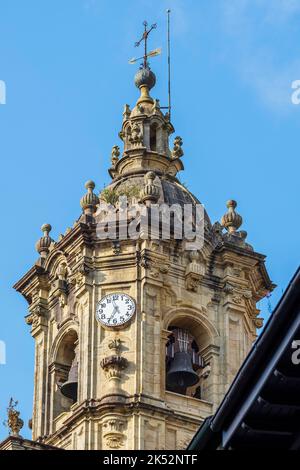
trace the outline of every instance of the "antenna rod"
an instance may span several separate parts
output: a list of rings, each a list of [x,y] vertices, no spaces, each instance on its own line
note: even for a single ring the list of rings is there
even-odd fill
[[[167,11],[167,32],[168,52],[168,104],[170,120],[171,120],[171,54],[170,35],[170,15],[171,11],[169,8]]]

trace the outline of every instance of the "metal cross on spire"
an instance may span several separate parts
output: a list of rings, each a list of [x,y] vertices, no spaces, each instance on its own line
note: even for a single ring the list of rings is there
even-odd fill
[[[129,61],[129,63],[133,64],[138,60],[143,59],[143,64],[144,68],[147,68],[148,63],[148,59],[149,57],[153,57],[160,54],[161,53],[161,49],[159,48],[152,51],[148,53],[148,38],[150,34],[153,30],[157,28],[157,24],[152,24],[150,28],[148,29],[147,30],[148,25],[147,21],[144,21],[143,26],[144,24],[144,32],[141,38],[138,42],[135,43],[135,47],[139,47],[144,40],[144,56],[139,58],[134,58]]]

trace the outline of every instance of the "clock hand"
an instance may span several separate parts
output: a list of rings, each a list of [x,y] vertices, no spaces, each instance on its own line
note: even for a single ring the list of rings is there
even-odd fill
[[[114,309],[111,315],[109,320],[111,320],[115,315],[115,314],[119,312],[119,308],[118,307],[114,307]]]

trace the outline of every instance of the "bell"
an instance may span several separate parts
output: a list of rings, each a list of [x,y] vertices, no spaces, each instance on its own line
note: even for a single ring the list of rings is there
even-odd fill
[[[76,355],[72,363],[68,376],[68,380],[64,383],[62,385],[60,389],[61,393],[66,397],[71,399],[75,402],[77,401],[78,379],[78,365],[77,358]]]
[[[193,369],[192,364],[192,360],[191,356],[188,352],[180,351],[175,353],[174,358],[167,373],[167,385],[170,389],[174,390],[179,390],[181,391],[196,384],[199,380],[197,373]]]

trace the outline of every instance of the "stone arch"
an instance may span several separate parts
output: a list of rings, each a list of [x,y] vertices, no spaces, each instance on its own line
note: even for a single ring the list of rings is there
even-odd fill
[[[200,346],[201,344],[201,349],[213,344],[219,347],[219,333],[217,329],[207,317],[203,309],[185,306],[178,306],[168,311],[164,318],[164,324],[163,328],[167,331],[170,326],[177,326],[186,329],[192,329],[194,338]]]
[[[52,421],[62,413],[69,411],[74,401],[62,395],[60,388],[62,384],[68,380],[68,376],[75,356],[75,349],[78,344],[78,330],[77,325],[73,322],[67,322],[61,330],[55,339],[50,352],[50,359],[51,361],[49,371],[50,395],[50,408],[52,411]]]
[[[45,266],[45,270],[46,270],[51,274],[49,275],[55,276],[60,265],[65,264],[65,265],[68,270],[68,264],[66,256],[64,252],[62,251],[55,251],[49,255],[46,262]]]
[[[220,336],[218,330],[208,318],[205,307],[197,308],[191,306],[184,305],[171,308],[165,316],[163,324],[162,345],[162,354],[166,354],[165,350],[169,340],[169,329],[176,327],[180,329],[186,330],[190,333],[196,344],[195,346],[203,362],[204,368],[210,367],[212,354],[219,354]],[[181,394],[185,396],[201,399],[209,401],[210,396],[207,385],[207,381],[205,382],[202,374],[203,366],[197,369],[199,380],[197,384],[182,390],[176,390],[170,389],[167,385],[167,356],[166,359],[166,366],[162,368],[162,378],[165,390]],[[216,368],[212,364],[213,373],[216,373]],[[194,362],[192,367],[196,367]]]
[[[158,138],[157,132],[158,134],[158,123],[156,122],[152,122],[150,126],[150,150],[154,152],[158,151],[157,150]]]
[[[78,327],[77,323],[72,320],[71,320],[67,322],[66,322],[61,329],[60,329],[58,334],[54,340],[52,346],[50,353],[50,361],[51,363],[55,361],[58,355],[58,351],[62,342],[64,337],[73,331],[76,333],[78,340]],[[78,303],[76,307],[77,308],[81,305]]]

